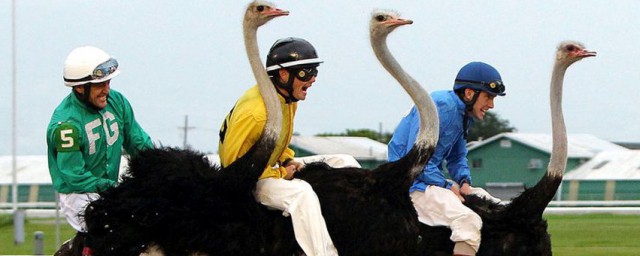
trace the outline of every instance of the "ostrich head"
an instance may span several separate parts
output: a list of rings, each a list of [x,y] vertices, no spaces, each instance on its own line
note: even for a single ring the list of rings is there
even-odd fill
[[[377,37],[375,38],[385,37],[395,29],[400,26],[414,23],[412,20],[404,19],[399,18],[399,14],[395,11],[383,10],[375,10],[371,16],[372,18],[370,22],[370,33],[371,37]]]
[[[273,4],[265,1],[257,0],[250,3],[247,7],[246,14],[244,20],[245,25],[251,24],[256,28],[266,23],[272,19],[276,17],[288,15],[290,12],[276,8]]]
[[[564,41],[559,44],[558,49],[556,55],[556,62],[563,65],[568,66],[584,58],[596,56],[596,52],[586,50],[584,46],[581,43],[573,41]]]

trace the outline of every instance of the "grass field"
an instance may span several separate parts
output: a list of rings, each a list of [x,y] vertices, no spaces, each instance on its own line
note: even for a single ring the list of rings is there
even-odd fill
[[[640,215],[584,214],[586,215],[549,215],[545,216],[549,223],[549,231],[552,236],[553,253],[557,256],[582,256],[586,255],[601,256],[623,256],[640,255]],[[0,215],[0,255],[30,255],[34,253],[34,231],[41,231],[45,232],[45,254],[49,255],[53,254],[59,245],[55,245],[55,224],[54,219],[27,219],[25,226],[25,243],[18,245],[13,244],[13,223],[10,215]],[[75,233],[63,220],[61,227],[61,241],[68,239]]]

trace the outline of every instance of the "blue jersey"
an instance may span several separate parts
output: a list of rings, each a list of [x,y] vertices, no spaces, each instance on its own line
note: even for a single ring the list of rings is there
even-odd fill
[[[446,180],[443,171],[443,163],[446,163],[446,167],[452,179],[459,184],[465,182],[471,184],[470,172],[466,156],[467,155],[466,140],[464,137],[464,128],[463,124],[465,112],[465,105],[459,97],[452,91],[434,91],[431,96],[437,108],[439,117],[439,139],[434,153],[420,175],[416,179],[410,191],[424,191],[428,185],[433,185],[450,188],[452,184]],[[409,114],[402,119],[396,129],[391,140],[388,145],[388,158],[389,162],[398,160],[410,151],[416,139],[419,128],[419,114],[415,106],[411,110]],[[469,127],[473,121],[470,117],[467,127]]]

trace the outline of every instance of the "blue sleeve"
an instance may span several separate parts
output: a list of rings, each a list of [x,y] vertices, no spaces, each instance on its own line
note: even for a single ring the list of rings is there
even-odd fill
[[[406,155],[410,150],[412,148],[416,138],[419,127],[419,117],[415,105],[410,111],[408,115],[403,118],[398,125],[388,145],[388,161],[391,162],[396,161]]]
[[[462,182],[466,181],[471,186],[471,181],[470,172],[466,156],[467,154],[466,141],[461,138],[455,142],[449,155],[446,160],[447,160],[447,168],[453,180],[462,186]]]

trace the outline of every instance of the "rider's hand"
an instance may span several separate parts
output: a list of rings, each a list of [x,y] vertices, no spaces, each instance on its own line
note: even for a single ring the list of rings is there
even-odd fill
[[[299,162],[295,161],[291,160],[293,161],[289,161],[285,167],[287,173],[284,178],[284,179],[289,180],[293,179],[296,172],[300,170],[302,168],[303,164]]]
[[[460,194],[463,195],[467,195],[471,194],[471,186],[466,182],[464,182],[460,187]]]
[[[455,182],[452,181],[453,184],[452,185],[450,188],[451,191],[459,198],[461,202],[465,202],[465,200],[463,196],[461,194],[460,186]],[[468,187],[468,184],[464,183],[463,186],[466,184]]]

